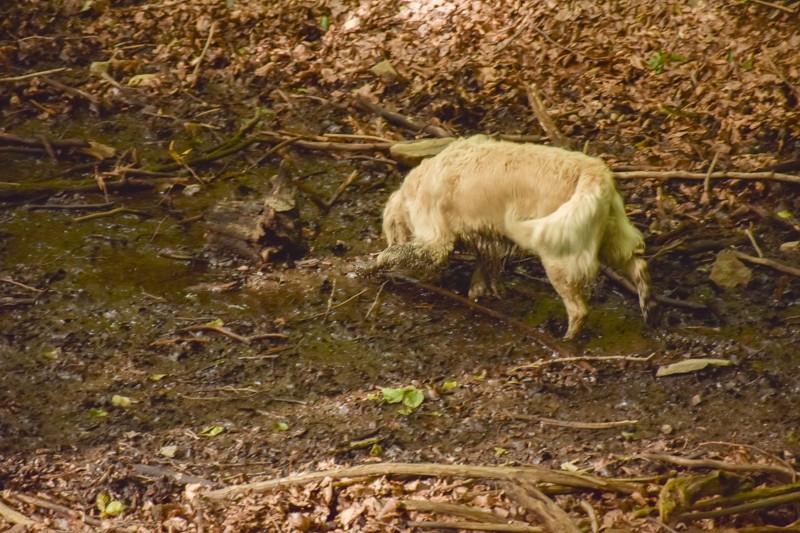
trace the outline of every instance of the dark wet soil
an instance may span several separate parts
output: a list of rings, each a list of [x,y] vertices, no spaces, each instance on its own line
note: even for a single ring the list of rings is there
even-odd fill
[[[216,183],[193,197],[179,191],[133,194],[114,199],[144,213],[76,222],[86,212],[31,207],[103,201],[100,195],[57,197],[6,206],[2,212],[2,311],[0,315],[0,447],[8,456],[46,450],[59,454],[99,449],[124,461],[176,461],[201,476],[217,479],[213,464],[257,465],[265,471],[288,470],[329,457],[357,461],[375,454],[390,460],[559,463],[646,449],[687,449],[715,440],[755,445],[792,460],[800,450],[798,322],[800,315],[800,287],[795,279],[758,266],[748,287],[721,292],[707,278],[715,250],[690,254],[667,252],[650,260],[655,289],[661,294],[708,303],[713,312],[666,308],[661,329],[645,328],[633,299],[603,277],[594,288],[587,328],[569,350],[588,359],[564,363],[513,326],[416,286],[358,270],[381,246],[380,211],[389,191],[400,183],[401,175],[370,164],[335,162],[315,152],[299,156],[299,178],[323,199],[355,168],[361,177],[326,214],[304,197],[300,200],[311,251],[297,262],[258,268],[239,259],[211,254],[204,246],[202,221],[181,223],[223,199],[256,199],[267,193],[274,168],[264,168]],[[565,327],[565,311],[535,260],[521,260],[509,265],[507,297],[482,304],[557,337]],[[372,397],[380,387],[415,387],[425,392],[423,405],[408,416]],[[734,364],[660,379],[654,375],[660,365],[701,357],[726,359]],[[458,257],[434,283],[463,294],[469,279],[469,260]],[[718,218],[700,222],[682,238],[696,242],[715,230],[735,236],[739,228]],[[632,421],[629,425],[605,430],[586,430],[541,424],[539,417],[574,422]],[[766,246],[776,246],[790,235],[762,222],[754,229]],[[625,189],[625,196],[643,206],[654,203],[654,190],[640,184]],[[602,356],[651,357],[645,361],[590,360]],[[7,158],[4,164],[21,172],[27,160]],[[222,326],[248,340],[197,327]],[[381,448],[350,444],[374,436]],[[653,224],[652,214],[633,215],[638,224]],[[130,398],[129,407],[116,406],[115,395]],[[224,430],[214,437],[203,434],[215,426]],[[778,201],[767,193],[763,202]]]

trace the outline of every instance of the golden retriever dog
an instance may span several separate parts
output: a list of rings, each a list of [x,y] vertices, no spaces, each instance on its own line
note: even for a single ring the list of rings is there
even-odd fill
[[[461,242],[478,258],[469,292],[470,299],[499,293],[498,279],[506,256],[516,249],[539,256],[551,283],[563,301],[568,315],[567,339],[573,338],[580,330],[588,311],[582,290],[595,279],[600,263],[620,270],[636,285],[642,312],[646,320],[655,318],[655,301],[652,295],[647,263],[638,256],[644,251],[643,235],[629,222],[612,172],[601,160],[576,152],[540,145],[505,142],[480,135],[456,140],[437,155],[424,161],[409,173],[400,188],[391,195],[383,212],[383,231],[389,246],[377,257],[378,268],[436,268],[444,264],[457,242]]]

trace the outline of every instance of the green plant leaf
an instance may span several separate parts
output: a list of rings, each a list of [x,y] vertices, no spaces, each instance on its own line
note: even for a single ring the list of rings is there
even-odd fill
[[[202,431],[200,433],[201,436],[214,437],[224,432],[225,430],[224,428],[218,425],[214,425],[206,428]]]
[[[415,388],[411,387],[406,389],[403,398],[403,404],[413,410],[420,406],[424,400],[424,396],[423,392]]]
[[[283,431],[288,431],[289,427],[288,423],[282,422],[277,422],[273,425],[273,429],[276,431],[285,432]]]
[[[458,387],[458,382],[456,381],[445,381],[442,385],[442,389],[445,393],[446,392],[450,391]]]
[[[123,513],[126,507],[123,503],[117,500],[114,500],[109,502],[102,513],[102,516],[107,517],[114,517],[118,516]]]
[[[109,413],[101,408],[96,408],[94,407],[89,409],[89,413],[90,417],[95,418],[103,418],[107,417]]]
[[[328,16],[323,15],[320,19],[320,26],[323,30],[324,31],[328,31],[328,30],[330,26],[330,21]]]
[[[404,389],[384,388],[380,389],[383,400],[389,403],[399,403],[403,401],[404,393]]]

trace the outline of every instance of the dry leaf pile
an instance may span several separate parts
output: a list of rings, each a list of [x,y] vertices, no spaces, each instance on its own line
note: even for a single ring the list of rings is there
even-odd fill
[[[67,76],[78,89],[97,96],[111,108],[183,106],[187,93],[196,94],[203,104],[271,105],[278,89],[289,95],[310,95],[346,104],[355,90],[398,110],[444,124],[459,134],[481,131],[537,133],[538,125],[531,120],[525,95],[528,84],[536,83],[544,93],[548,109],[569,137],[591,143],[589,150],[629,164],[687,168],[706,166],[717,151],[723,156],[717,168],[752,169],[797,156],[800,88],[800,36],[796,23],[796,3],[718,2],[576,2],[371,0],[357,1],[217,2],[194,0],[121,6],[100,2],[29,2],[5,19],[3,57],[16,69],[32,70],[47,62],[71,69]],[[60,113],[65,98],[81,106],[83,98],[54,91],[44,81],[35,79],[0,92],[7,112]],[[382,61],[388,68],[372,71]]]

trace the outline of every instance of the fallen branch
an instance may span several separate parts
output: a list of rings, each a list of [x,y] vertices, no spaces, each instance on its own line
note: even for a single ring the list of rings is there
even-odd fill
[[[238,334],[227,328],[220,326],[204,324],[205,325],[195,325],[182,328],[185,331],[210,331],[219,333],[237,341],[241,342],[245,344],[249,344],[255,340],[270,338],[284,339],[288,338],[286,334],[272,333],[257,334],[252,336],[243,336]]]
[[[100,212],[73,218],[73,222],[81,222],[114,216],[120,214],[133,214],[144,217],[150,217],[151,215],[142,211],[124,207],[118,207],[107,211]]]
[[[795,478],[797,474],[793,469],[776,465],[752,464],[737,464],[708,459],[698,460],[658,453],[643,453],[636,456],[647,460],[664,462],[690,468],[704,468],[735,472],[761,472],[775,474],[781,476],[787,476],[791,479]]]
[[[35,72],[30,73],[22,75],[12,77],[0,78],[0,83],[5,82],[10,82],[23,81],[29,79],[48,75],[60,72],[67,70],[66,66],[61,68],[58,68]]]
[[[503,483],[506,494],[520,505],[534,514],[541,522],[549,533],[580,533],[580,529],[575,525],[565,511],[556,505],[552,500],[530,483],[523,480],[517,484],[509,483]]]
[[[15,499],[23,503],[50,510],[73,519],[77,519],[82,521],[91,526],[97,527],[102,525],[102,521],[77,510],[60,505],[41,498],[19,493],[12,493],[11,496]]]
[[[534,338],[537,343],[555,352],[562,357],[567,357],[571,356],[571,352],[566,348],[562,346],[554,339],[545,333],[539,331],[515,319],[504,314],[479,304],[452,292],[434,285],[423,282],[411,277],[395,273],[387,273],[386,275],[391,279],[411,283],[419,287],[459,303],[473,310],[506,323]]]
[[[91,204],[30,204],[25,207],[29,210],[85,210],[106,209],[115,205],[115,202],[105,202],[107,203]]]
[[[569,141],[558,128],[547,112],[538,89],[537,84],[533,83],[527,86],[527,92],[529,104],[534,114],[553,145],[570,150],[570,145]]]
[[[730,172],[726,171],[714,172],[710,174],[675,170],[673,171],[625,171],[615,172],[617,179],[656,179],[660,180],[679,179],[704,181],[707,179],[728,179],[751,180],[769,180],[787,182],[800,184],[800,176],[773,172]]]
[[[0,516],[4,517],[8,521],[14,524],[18,524],[27,527],[31,527],[37,525],[38,523],[0,501]]]
[[[256,134],[265,140],[286,142],[288,141],[302,148],[313,150],[356,152],[387,151],[396,143],[392,142],[352,143],[329,141],[315,141],[305,140],[307,136],[298,136],[286,139],[282,135],[275,132],[263,131]]]
[[[800,269],[772,260],[766,258],[754,257],[739,251],[733,249],[733,253],[740,259],[747,262],[764,266],[768,266],[776,270],[795,276],[800,276]]]
[[[289,486],[297,486],[320,481],[326,478],[337,479],[359,477],[392,476],[479,478],[513,482],[526,481],[530,483],[545,483],[581,489],[609,491],[624,494],[629,494],[641,488],[638,484],[620,480],[604,478],[578,473],[551,470],[546,468],[534,466],[486,466],[452,465],[429,463],[374,463],[338,469],[301,474],[275,479],[232,486],[203,493],[202,496],[210,500],[220,500],[251,492],[262,493]]]
[[[383,118],[391,124],[411,131],[415,133],[428,133],[437,137],[449,137],[454,134],[441,127],[429,125],[421,125],[396,112],[390,111],[372,102],[360,94],[355,94],[354,99],[358,106]]]
[[[758,500],[735,506],[705,511],[687,512],[676,515],[672,517],[673,521],[682,521],[699,520],[749,512],[755,510],[774,507],[798,501],[800,501],[800,491],[787,494]]]
[[[84,98],[92,104],[96,106],[100,105],[101,100],[95,96],[47,77],[43,77],[42,81],[63,92]]]
[[[45,196],[60,193],[70,194],[85,193],[101,193],[95,180],[91,185],[75,185],[73,180],[55,180],[50,182],[29,184],[16,184],[10,188],[3,188],[3,184],[0,184],[0,201],[7,201],[22,200],[37,196]],[[127,191],[146,189],[155,189],[161,184],[187,185],[191,182],[186,178],[162,178],[150,179],[125,178],[115,181],[104,183],[106,191],[110,192]]]
[[[607,422],[588,422],[566,421],[529,415],[518,413],[507,413],[510,418],[518,420],[537,422],[546,425],[577,429],[589,429],[593,430],[600,429],[612,429],[620,427],[626,427],[637,424],[639,420],[626,420]]]
[[[341,195],[355,180],[358,176],[358,171],[354,170],[339,186],[328,201],[325,203],[327,209],[331,208]]]
[[[487,531],[517,533],[541,533],[545,531],[544,528],[517,524],[504,524],[465,522],[422,521],[409,521],[405,523],[410,527],[437,529],[470,530],[477,531]]]
[[[480,508],[464,506],[464,505],[453,504],[423,500],[401,500],[397,502],[400,507],[408,511],[422,512],[436,514],[444,514],[494,524],[505,524],[506,521],[493,513]]]
[[[559,363],[557,364],[585,361],[613,361],[636,362],[649,362],[655,354],[652,354],[646,357],[630,356],[586,356],[568,357],[546,360],[541,360],[525,365],[514,367],[508,371],[512,373],[521,370],[538,368],[549,365]]]

